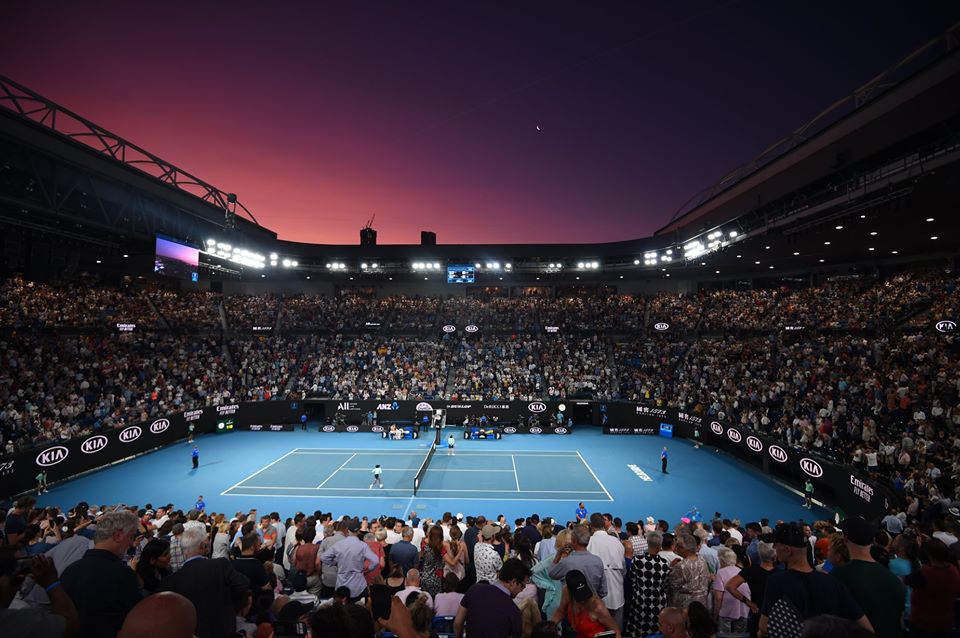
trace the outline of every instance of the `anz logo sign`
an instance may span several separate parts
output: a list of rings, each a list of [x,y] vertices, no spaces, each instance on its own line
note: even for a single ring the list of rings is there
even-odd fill
[[[805,473],[814,478],[820,478],[823,474],[823,470],[820,464],[812,458],[805,457],[800,460],[800,467]]]
[[[763,444],[757,437],[753,436],[748,436],[746,440],[747,447],[751,450],[758,453],[763,451]]]
[[[727,435],[730,440],[735,443],[740,443],[742,436],[739,431],[732,428],[727,430]]]
[[[710,423],[711,430],[713,433],[718,435],[722,435],[724,430],[723,426],[719,423],[715,421]]]
[[[167,430],[170,426],[169,420],[165,419],[159,419],[150,424],[150,433],[156,434],[160,434]]]
[[[772,445],[768,447],[768,453],[771,458],[776,461],[780,463],[786,463],[788,456],[785,450],[781,447],[777,445]]]
[[[528,410],[534,413],[541,413],[546,411],[547,407],[545,403],[541,402],[533,402],[528,405]]]
[[[39,453],[36,458],[36,462],[38,466],[46,467],[55,465],[66,459],[69,454],[69,450],[63,446],[54,446]]]
[[[121,431],[118,438],[122,443],[129,443],[133,442],[139,438],[142,432],[141,428],[138,426],[131,426]]]
[[[81,450],[83,453],[90,454],[96,453],[102,451],[108,444],[108,440],[106,436],[102,435],[96,435],[84,441],[81,445]]]

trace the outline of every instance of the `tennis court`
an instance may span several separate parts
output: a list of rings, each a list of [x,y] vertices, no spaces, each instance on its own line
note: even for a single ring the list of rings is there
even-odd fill
[[[420,482],[416,499],[439,499],[513,501],[613,501],[612,497],[579,452],[547,450],[459,450],[452,456],[444,449],[438,448]],[[407,498],[413,496],[413,483],[427,453],[427,447],[419,450],[396,450],[295,448],[222,492],[223,496],[252,496],[306,498]],[[373,479],[372,470],[376,464],[381,464],[383,488],[370,488]],[[563,476],[563,489],[558,489],[557,476]]]

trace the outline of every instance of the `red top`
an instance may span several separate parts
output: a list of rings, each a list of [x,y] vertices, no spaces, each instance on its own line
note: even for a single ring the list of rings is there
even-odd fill
[[[578,614],[574,612],[575,605],[571,603],[568,607],[568,621],[576,633],[577,638],[591,638],[599,633],[607,630],[607,628],[591,616],[588,610],[584,607]]]
[[[960,593],[960,572],[953,564],[945,567],[923,566],[921,570],[924,582],[923,586],[912,588],[910,624],[926,632],[937,633],[950,631],[954,625],[954,601]]]

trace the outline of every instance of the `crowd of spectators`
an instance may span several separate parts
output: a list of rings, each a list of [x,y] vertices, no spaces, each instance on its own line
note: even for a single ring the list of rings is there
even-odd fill
[[[453,374],[446,395],[452,400],[478,400],[487,399],[492,401],[515,400],[532,400],[541,396],[544,381],[539,362],[540,340],[529,337],[514,336],[509,338],[485,335],[478,338],[463,338],[457,347],[452,364]]]
[[[205,292],[121,291],[98,287],[56,287],[12,278],[4,281],[0,321],[6,329],[0,344],[0,437],[4,454],[30,444],[67,439],[185,409],[235,400],[318,397],[357,399],[561,399],[577,395],[671,406],[732,422],[863,467],[893,481],[942,495],[954,488],[926,475],[951,476],[960,469],[960,449],[953,445],[952,429],[960,425],[960,355],[955,339],[932,330],[933,319],[955,317],[959,296],[955,275],[931,272],[896,275],[885,280],[845,279],[806,289],[701,292],[695,295],[657,295],[648,300],[624,295],[498,298],[375,297],[362,293],[325,297],[228,296],[223,299],[231,326],[277,325],[298,328],[325,326],[330,329],[259,337],[234,331],[224,344],[219,333],[177,337],[163,330],[152,333],[146,294],[172,326],[210,327],[219,313],[220,295]],[[101,321],[121,316],[140,323],[133,334],[86,330]],[[633,329],[664,319],[672,323],[667,335]],[[760,332],[714,336],[726,324]],[[769,324],[800,326],[797,331],[761,330]],[[29,328],[60,327],[57,339]],[[459,327],[452,336],[437,329],[445,321]],[[364,330],[370,319],[380,320],[382,330]],[[548,321],[559,328],[554,334],[541,330]],[[463,330],[470,322],[480,327],[475,334]],[[618,328],[629,327],[633,333],[616,336]]]
[[[687,518],[672,522],[641,513],[624,520],[609,513],[589,513],[583,505],[561,518],[532,514],[509,523],[503,516],[437,514],[436,520],[411,512],[408,520],[391,515],[304,513],[212,512],[201,495],[187,512],[172,505],[37,507],[33,497],[23,497],[0,516],[0,614],[5,636],[163,638],[260,638],[289,634],[291,623],[303,622],[313,635],[355,638],[449,636],[479,638],[593,638],[597,636],[695,638],[721,636],[817,637],[821,636],[886,637],[947,635],[956,628],[955,601],[960,593],[958,502],[929,503],[917,512],[892,510],[881,520],[794,522],[764,519],[743,523],[716,513],[711,521]]]
[[[115,323],[132,323],[144,327],[160,327],[159,319],[152,311],[139,292],[132,290],[122,290],[84,283],[67,286],[56,286],[28,281],[18,277],[11,277],[0,282],[0,327],[34,329],[48,329],[68,327],[104,330],[115,330]]]
[[[202,291],[184,291],[178,292],[167,290],[157,290],[149,292],[149,298],[160,313],[175,330],[184,328],[202,330],[216,329],[221,327],[220,307],[223,298],[222,294]]]
[[[255,295],[241,294],[239,295],[229,295],[224,298],[224,305],[229,327],[234,330],[250,330],[254,327],[276,327],[280,302],[280,297],[273,295]]]

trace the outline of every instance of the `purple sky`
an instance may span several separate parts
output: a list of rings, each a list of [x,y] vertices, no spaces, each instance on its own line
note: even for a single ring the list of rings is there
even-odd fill
[[[603,242],[647,236],[665,223],[688,198],[960,18],[960,4],[924,0],[862,4],[828,2],[552,3],[310,3],[306,2],[22,3],[6,10],[0,29],[0,72],[239,197],[261,222],[287,240],[358,244],[359,230],[374,213],[380,243],[418,243],[420,230],[436,231],[440,243]]]

